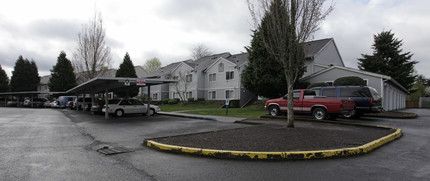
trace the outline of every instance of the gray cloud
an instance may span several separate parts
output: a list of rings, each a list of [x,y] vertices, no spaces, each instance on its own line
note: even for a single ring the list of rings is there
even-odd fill
[[[29,24],[27,30],[32,32],[33,36],[39,36],[45,38],[49,38],[47,39],[53,38],[57,39],[58,38],[67,41],[72,41],[76,40],[77,35],[81,29],[82,25],[78,22],[64,20],[56,19],[50,19],[48,20],[40,20],[33,22]]]

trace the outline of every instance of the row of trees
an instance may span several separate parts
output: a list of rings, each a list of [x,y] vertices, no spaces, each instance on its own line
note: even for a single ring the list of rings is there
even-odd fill
[[[0,64],[0,92],[14,91],[15,92],[29,91],[33,91],[37,90],[37,87],[40,81],[40,77],[38,73],[38,69],[36,64],[34,60],[31,60],[25,59],[21,56],[19,56],[18,60],[17,60],[13,71],[12,72],[12,76],[10,82],[8,77],[6,73],[2,68]]]

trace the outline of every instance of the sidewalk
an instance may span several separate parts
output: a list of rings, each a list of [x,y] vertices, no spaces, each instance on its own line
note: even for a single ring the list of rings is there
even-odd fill
[[[158,112],[158,114],[162,115],[173,116],[184,117],[189,118],[200,119],[216,121],[233,123],[237,121],[241,121],[247,119],[245,118],[233,117],[219,116],[201,115],[194,114],[190,114],[178,112]]]

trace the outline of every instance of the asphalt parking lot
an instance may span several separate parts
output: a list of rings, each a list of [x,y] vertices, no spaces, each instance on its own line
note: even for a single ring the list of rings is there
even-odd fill
[[[420,109],[410,109],[406,111],[417,113],[420,116],[416,119],[396,119],[366,118],[359,120],[338,120],[348,122],[356,122],[364,124],[379,125],[401,128],[403,132],[403,137],[368,154],[356,157],[336,159],[271,162],[261,161],[228,160],[188,156],[155,151],[142,145],[142,141],[147,138],[243,127],[249,125],[157,115],[153,117],[139,116],[128,116],[120,118],[104,119],[103,115],[96,115],[64,109],[36,109],[14,108],[0,108],[0,180],[270,180],[429,180],[430,174],[430,110]],[[103,146],[127,148],[131,152],[107,156],[95,151]]]

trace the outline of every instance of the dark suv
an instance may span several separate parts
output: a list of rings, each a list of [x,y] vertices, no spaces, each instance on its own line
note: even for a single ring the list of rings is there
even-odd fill
[[[364,86],[332,86],[330,87],[316,87],[312,88],[316,93],[317,95],[324,96],[328,98],[343,99],[351,99],[355,101],[355,111],[351,114],[347,114],[343,116],[349,118],[353,117],[357,118],[361,117],[365,113],[380,112],[383,110],[382,105],[382,100],[375,88]]]

